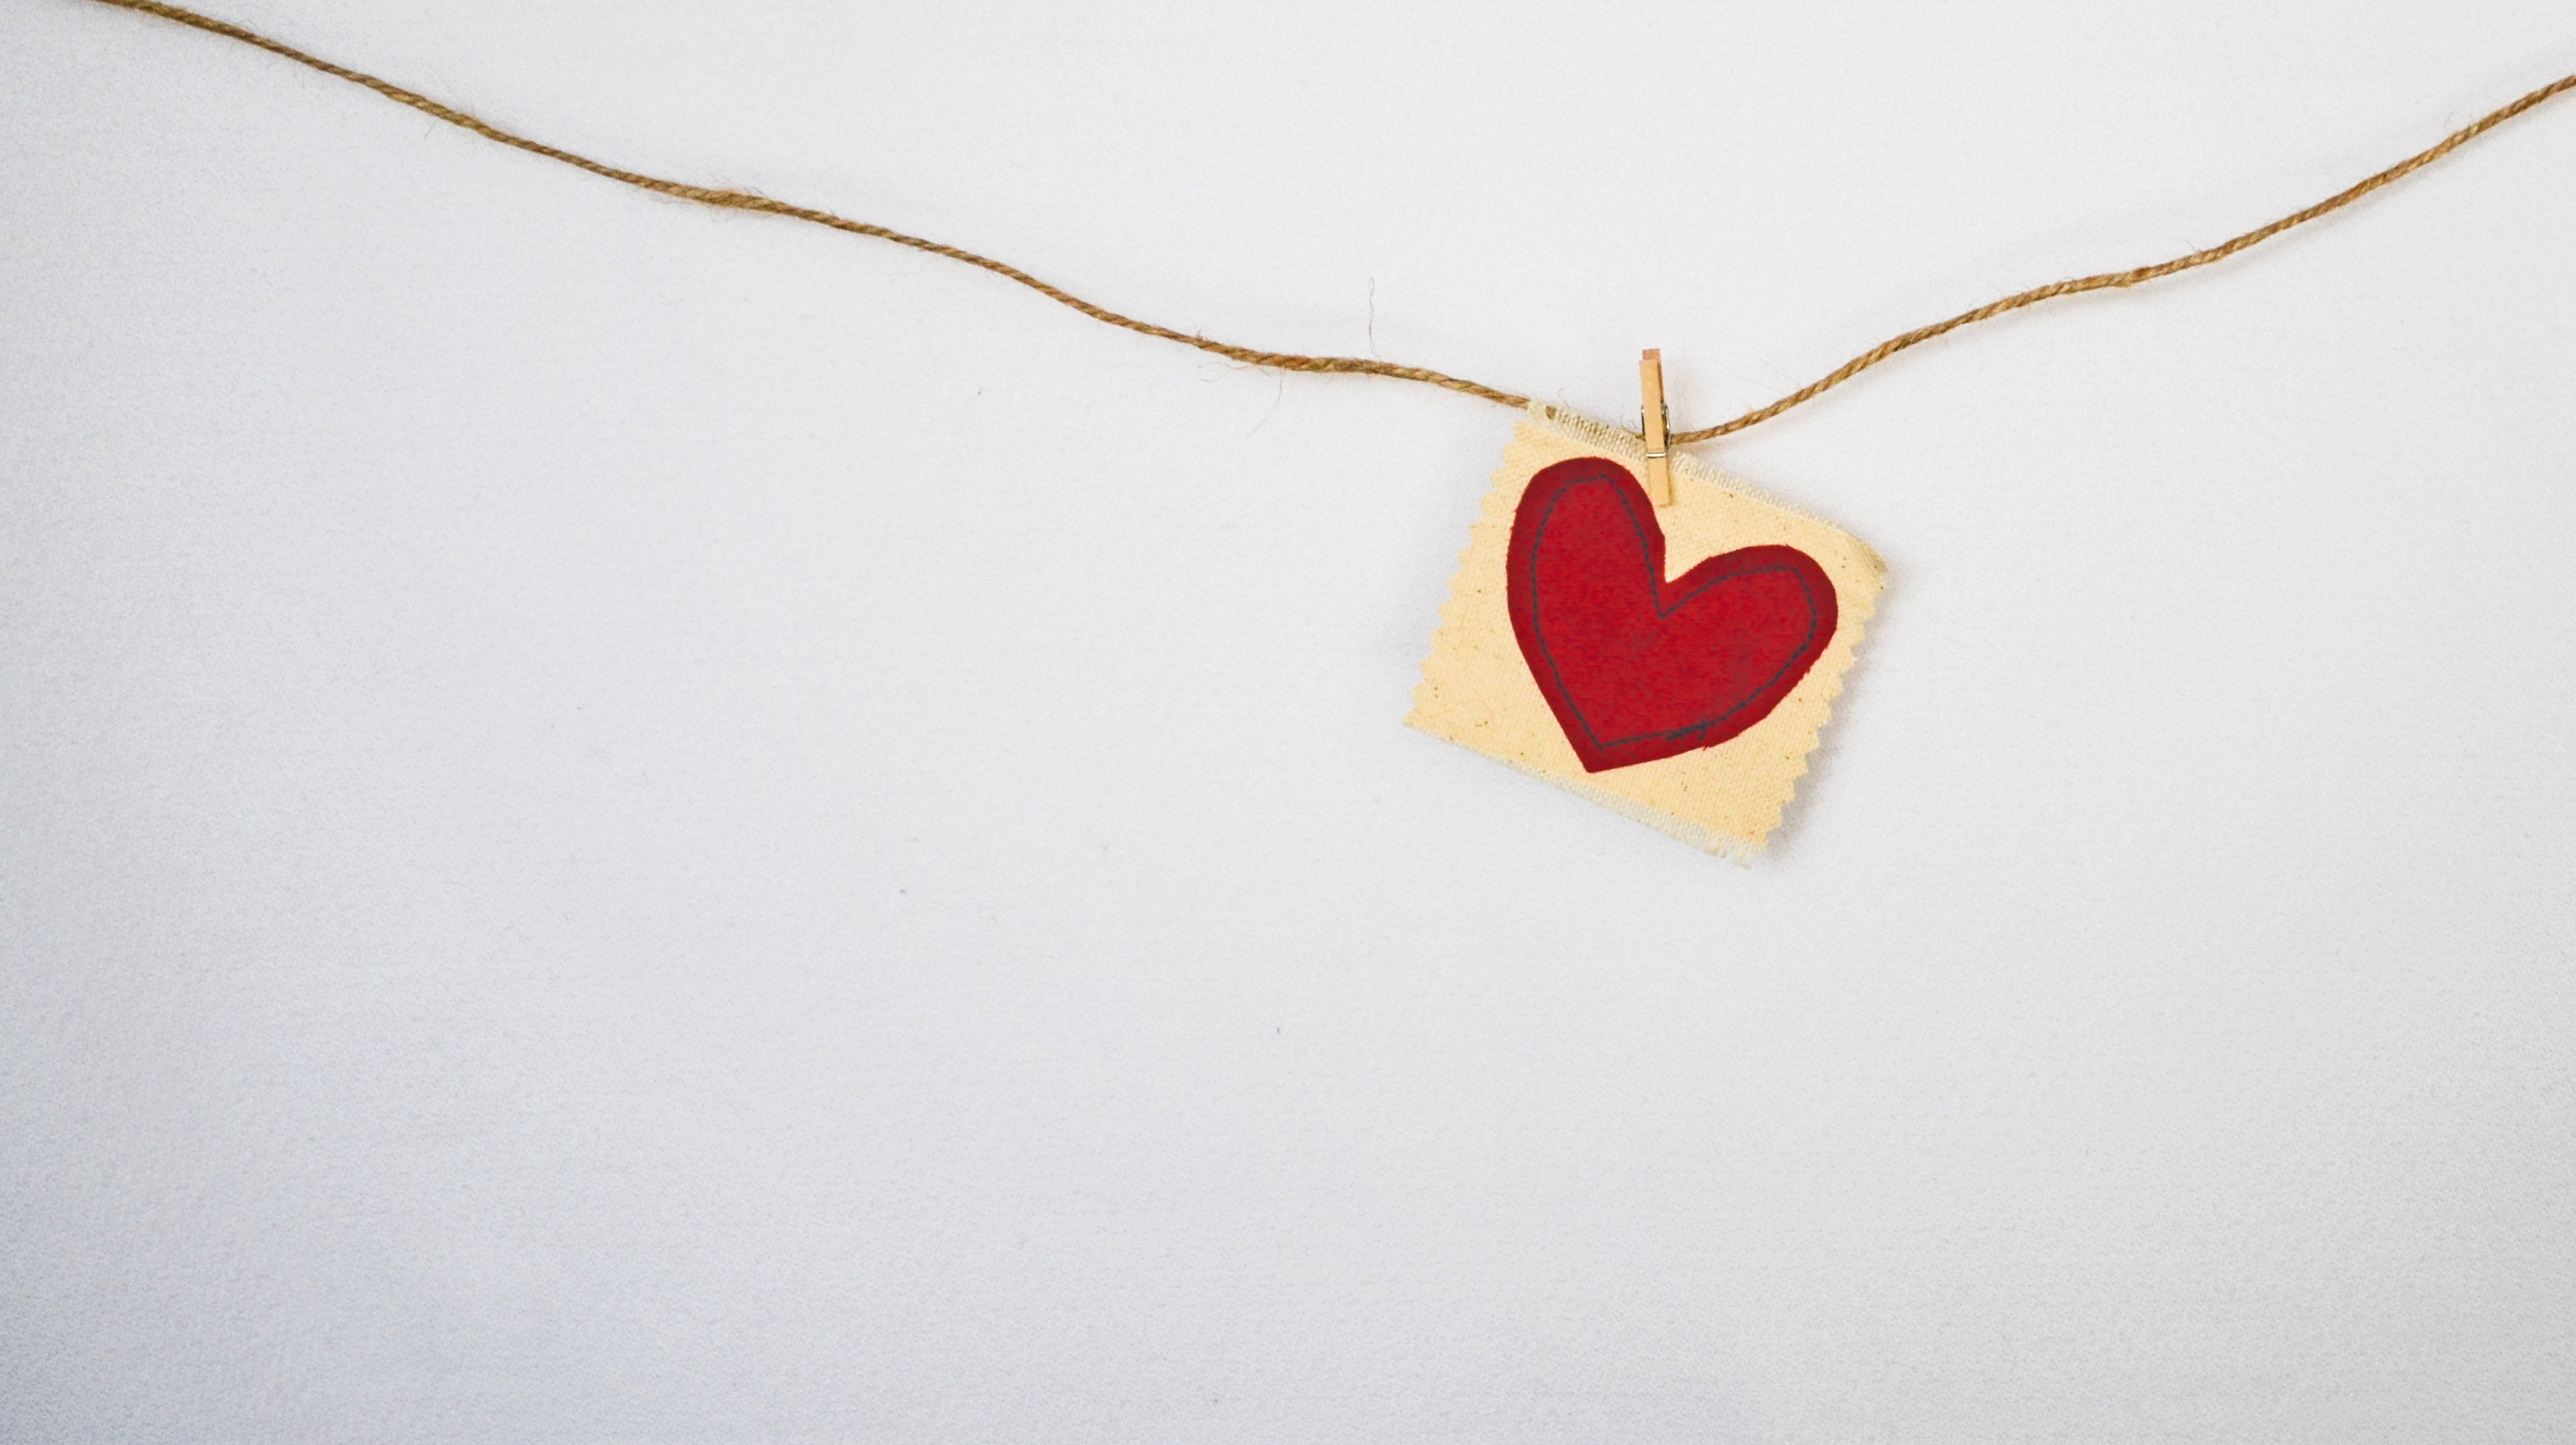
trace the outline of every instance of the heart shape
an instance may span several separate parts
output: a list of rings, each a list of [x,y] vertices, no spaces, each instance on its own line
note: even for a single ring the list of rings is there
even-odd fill
[[[1784,545],[1751,546],[1710,557],[1672,581],[1665,581],[1665,540],[1651,504],[1632,475],[1617,463],[1597,456],[1561,462],[1535,474],[1518,503],[1508,555],[1508,608],[1525,661],[1587,773],[1621,768],[1720,744],[1760,722],[1795,688],[1830,642],[1837,623],[1836,592],[1821,566],[1804,552]]]

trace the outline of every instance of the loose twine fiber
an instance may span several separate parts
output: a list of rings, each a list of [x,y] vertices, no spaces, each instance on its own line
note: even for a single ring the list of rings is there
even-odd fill
[[[1307,355],[1257,350],[1178,331],[1105,308],[993,258],[890,228],[741,191],[703,187],[625,170],[507,131],[387,80],[332,63],[239,26],[159,0],[96,0],[230,38],[361,87],[479,136],[634,187],[710,206],[781,216],[887,241],[980,268],[1007,278],[1098,321],[1254,366],[1295,372],[1365,374],[1421,382],[1514,407],[1526,406],[1528,398],[1439,371],[1364,358]],[[2124,288],[2219,262],[2281,233],[2332,213],[2443,158],[2500,125],[2576,87],[2576,73],[2540,87],[2447,136],[2442,141],[2315,204],[2212,246],[2157,264],[2054,282],[2010,295],[1882,342],[1787,396],[1720,424],[1670,435],[1675,445],[1701,442],[1749,428],[1794,408],[1914,346],[1966,326],[2051,300],[2103,289]]]

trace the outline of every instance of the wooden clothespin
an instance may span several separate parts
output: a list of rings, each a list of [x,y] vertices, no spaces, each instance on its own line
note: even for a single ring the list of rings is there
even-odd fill
[[[1655,506],[1671,506],[1673,497],[1670,463],[1669,420],[1665,402],[1660,349],[1648,349],[1643,352],[1640,369],[1643,398],[1642,425],[1645,449],[1644,489]]]

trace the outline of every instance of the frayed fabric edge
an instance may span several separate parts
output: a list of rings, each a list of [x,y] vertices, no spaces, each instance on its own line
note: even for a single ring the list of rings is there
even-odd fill
[[[1629,466],[1632,472],[1641,469],[1645,458],[1643,438],[1614,424],[1553,404],[1532,400],[1525,409],[1533,420]],[[1883,575],[1886,569],[1885,561],[1839,522],[1681,451],[1675,451],[1670,458],[1676,474],[1718,489],[1731,492],[1836,530],[1856,542]]]

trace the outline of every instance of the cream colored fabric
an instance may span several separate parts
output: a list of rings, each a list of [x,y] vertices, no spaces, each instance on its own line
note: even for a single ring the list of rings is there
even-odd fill
[[[1675,456],[1673,505],[1656,511],[1667,540],[1667,576],[1678,576],[1709,556],[1754,544],[1784,544],[1803,550],[1823,567],[1836,588],[1839,620],[1832,642],[1796,689],[1766,718],[1730,741],[1676,757],[1586,774],[1526,666],[1513,632],[1506,600],[1506,558],[1516,507],[1533,474],[1560,461],[1599,455],[1641,473],[1643,443],[1634,435],[1575,414],[1534,403],[1517,426],[1471,533],[1406,722],[1566,788],[1705,850],[1748,863],[1778,825],[1851,663],[1883,582],[1884,564],[1865,544],[1818,518],[1769,499],[1712,468]]]

